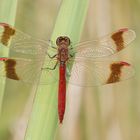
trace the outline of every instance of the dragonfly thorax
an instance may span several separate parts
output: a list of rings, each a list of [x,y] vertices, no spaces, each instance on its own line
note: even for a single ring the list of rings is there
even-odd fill
[[[66,62],[68,59],[68,48],[66,47],[60,46],[58,49],[58,60],[62,62]]]
[[[70,39],[66,36],[61,36],[59,37],[58,37],[56,41],[56,45],[58,46],[58,60],[62,62],[66,62],[68,59],[68,48],[70,44]]]

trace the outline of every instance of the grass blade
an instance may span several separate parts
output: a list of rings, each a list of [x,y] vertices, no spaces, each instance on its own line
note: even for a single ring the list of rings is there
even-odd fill
[[[4,22],[10,24],[10,25],[14,25],[15,21],[16,13],[17,4],[17,0],[9,0],[11,1],[7,0],[0,0],[0,22]],[[0,85],[0,113],[1,111],[2,102],[4,93],[5,82],[1,82]],[[9,53],[7,49],[1,48],[0,55],[1,56],[8,56],[8,52]],[[0,80],[3,81],[3,79]]]
[[[52,84],[54,85],[44,86],[39,86],[36,95],[33,106],[33,108],[30,120],[29,119],[29,124],[26,133],[25,140],[53,140],[57,127],[58,123],[57,106],[57,94],[58,84]],[[81,34],[85,18],[86,13],[88,6],[88,0],[70,0],[72,1],[67,0],[63,0],[60,8],[52,36],[51,40],[54,42],[58,36],[65,35],[70,37],[73,43],[74,42],[78,42],[79,39]]]
[[[17,6],[17,0],[0,0],[0,22],[4,22],[10,24],[10,25],[14,25],[15,21]],[[7,122],[3,122],[5,121],[9,121],[7,120],[3,120],[1,117],[0,119],[0,139],[5,140],[9,139],[10,137],[10,136],[7,130]],[[4,93],[6,82],[4,78],[0,77],[0,82],[1,80],[0,85],[0,116],[1,114],[2,107],[3,101]],[[0,45],[0,54],[1,58],[3,56],[8,56],[9,52],[8,49],[2,48]]]

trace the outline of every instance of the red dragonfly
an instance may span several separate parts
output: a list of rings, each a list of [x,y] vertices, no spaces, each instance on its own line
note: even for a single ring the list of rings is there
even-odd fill
[[[65,111],[66,93],[66,84],[67,78],[69,83],[80,86],[94,86],[106,84],[114,83],[130,78],[134,73],[132,66],[128,63],[123,61],[104,60],[100,59],[114,54],[120,51],[126,47],[130,42],[134,40],[135,36],[135,32],[132,30],[126,28],[118,30],[117,31],[107,35],[96,41],[93,40],[81,43],[75,44],[72,43],[69,37],[65,36],[61,36],[56,39],[56,44],[54,44],[50,41],[47,42],[45,41],[33,39],[32,37],[20,31],[15,29],[9,25],[5,23],[0,23],[0,42],[1,46],[9,48],[14,57],[0,57],[0,75],[14,80],[21,81],[29,83],[36,83],[40,78],[40,84],[50,84],[54,82],[59,81],[58,94],[58,114],[60,123],[62,123]],[[86,76],[84,80],[82,76],[85,72]],[[40,77],[41,73],[42,75],[41,80]]]

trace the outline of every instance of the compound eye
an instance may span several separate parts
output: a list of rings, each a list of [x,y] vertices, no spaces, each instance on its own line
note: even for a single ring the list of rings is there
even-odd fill
[[[63,38],[67,41],[69,40],[67,37]]]
[[[61,41],[62,41],[63,37],[61,37],[61,36],[57,38],[56,43],[58,46]]]
[[[70,39],[67,37],[65,37],[65,41],[68,43],[70,43]]]
[[[63,37],[59,37],[58,40],[58,41],[62,41],[63,39]]]

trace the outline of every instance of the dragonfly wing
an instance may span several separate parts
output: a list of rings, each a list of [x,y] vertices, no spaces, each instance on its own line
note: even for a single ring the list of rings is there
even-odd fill
[[[110,47],[105,46],[100,44],[99,43],[98,41],[94,41],[91,43],[89,43],[76,48],[74,51],[75,52],[76,50],[76,57],[89,58],[93,59],[103,57],[109,56],[114,54],[115,53],[113,49]]]
[[[122,28],[124,29],[119,29],[118,31],[111,33],[113,34],[106,35],[106,36],[101,38],[100,40],[101,44],[105,45],[106,46],[111,46],[114,51],[117,52],[121,51],[123,49],[135,39],[136,35],[134,31],[130,29],[126,28]]]
[[[38,64],[37,62],[32,60],[33,59],[28,59],[12,58],[1,58],[0,65],[0,76],[3,76],[10,79],[14,80],[21,81],[29,83],[33,83],[37,81],[39,78],[39,77],[41,70],[41,65],[40,61]]]
[[[113,33],[107,35],[103,37],[99,40],[94,40],[81,43],[74,45],[74,49],[70,52],[73,53],[77,52],[76,53],[76,56],[80,57],[93,58],[98,58],[112,55],[122,50],[123,49],[130,43],[134,40],[136,36],[134,31],[124,28],[126,29],[121,29]]]
[[[51,68],[51,64],[56,62],[56,60],[52,60],[47,56],[46,55],[48,50],[48,46],[50,46],[52,45],[51,42],[48,42],[40,40],[35,39],[28,35],[16,29],[15,29],[8,24],[4,23],[0,23],[0,46],[6,47],[10,49],[10,52],[14,58],[5,58],[4,57],[5,61],[0,61],[0,68],[1,66],[0,75],[1,75],[5,76],[10,79],[23,81],[29,83],[33,83],[39,79],[40,77],[40,73],[45,76],[42,78],[41,78],[40,82],[44,84],[49,84],[57,80],[53,80],[56,78],[54,77],[53,76],[53,71],[46,71],[49,69],[41,69],[45,66],[42,65],[45,59],[47,61],[45,61],[49,68],[50,66]],[[13,77],[6,75],[6,71],[7,71],[10,73],[14,73],[14,75],[14,77]],[[11,66],[7,68],[7,67],[4,66],[8,63],[8,67],[10,65],[12,65],[12,68]],[[14,68],[14,72],[13,71],[13,66]],[[51,47],[50,47],[49,50],[49,52]],[[48,78],[44,77],[47,76]],[[0,59],[3,60],[3,58]],[[55,53],[57,52],[52,52]],[[45,80],[48,79],[50,80]]]
[[[5,77],[13,80],[20,81],[31,84],[34,84],[38,82],[42,82],[40,80],[40,77],[43,71],[44,74],[43,65],[43,61],[31,59],[15,58],[0,58],[0,76],[4,76]],[[45,83],[45,84],[49,84],[56,81],[54,80],[56,79],[52,79],[55,78],[52,76],[50,71],[47,73],[45,73],[45,76],[48,76],[43,78],[45,79],[46,78],[47,80],[47,77],[52,77],[48,79],[51,79],[51,81],[46,80]]]
[[[115,83],[124,80],[129,79],[134,74],[134,70],[131,65],[125,62],[117,61],[93,61],[86,59],[75,59],[70,65],[70,61],[67,65],[70,70],[70,66],[73,65],[71,69],[71,73],[69,74],[69,78],[67,78],[70,84],[72,84],[80,86],[97,86],[106,84]]]
[[[4,23],[0,23],[0,45],[4,47],[7,47],[12,51],[16,53],[24,54],[29,55],[45,54],[47,50],[47,49],[50,44],[51,43],[40,40],[35,39],[28,35],[16,29],[15,29],[8,24]]]

